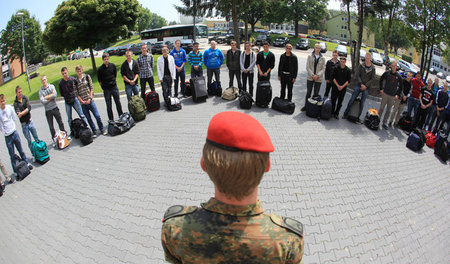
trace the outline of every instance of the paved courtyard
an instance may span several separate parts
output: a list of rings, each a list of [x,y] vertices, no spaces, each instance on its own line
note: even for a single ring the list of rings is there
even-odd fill
[[[316,121],[299,112],[303,105],[306,87],[305,57],[299,57],[299,76],[294,88],[294,99],[297,107],[294,115],[287,115],[268,109],[262,109],[255,106],[250,110],[239,110],[238,101],[225,101],[220,98],[209,98],[206,103],[194,104],[190,98],[182,100],[183,110],[171,113],[164,109],[151,113],[127,133],[116,137],[100,136],[87,146],[81,146],[79,141],[74,139],[66,150],[50,149],[51,160],[43,166],[36,165],[30,176],[23,181],[7,186],[4,196],[0,198],[0,263],[10,264],[23,263],[165,263],[160,240],[161,219],[166,209],[173,204],[198,205],[213,195],[213,186],[200,167],[199,162],[210,118],[218,112],[232,110],[251,114],[265,126],[277,150],[271,155],[272,169],[264,176],[260,189],[260,198],[266,211],[295,218],[304,224],[306,233],[304,263],[450,263],[450,168],[435,157],[432,149],[426,147],[419,153],[414,153],[405,147],[407,137],[402,131],[394,129],[371,131],[364,126],[342,120]],[[33,105],[32,116],[36,124],[39,136],[50,145],[51,141],[42,106]],[[5,141],[0,139],[0,158],[11,172]],[[272,75],[273,95],[279,96],[279,85],[276,68]],[[96,101],[105,124],[107,119],[104,100],[99,97]],[[228,87],[228,74],[224,68],[221,75],[223,87]],[[370,107],[379,107],[377,102],[368,100],[364,112]],[[64,106],[60,101],[59,106],[68,129]],[[123,109],[127,110],[126,97],[122,96]],[[346,94],[344,109],[350,95]],[[23,147],[25,141],[19,128]],[[321,95],[325,88],[322,84]]]

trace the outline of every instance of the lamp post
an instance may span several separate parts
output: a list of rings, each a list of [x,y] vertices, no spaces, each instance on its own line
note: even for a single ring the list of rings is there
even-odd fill
[[[29,89],[30,93],[31,91],[30,81],[29,79],[28,68],[26,58],[25,48],[24,43],[24,38],[23,25],[23,21],[24,13],[22,12],[18,12],[17,15],[21,17],[22,34],[22,38],[23,52],[25,65],[26,71],[27,80]]]

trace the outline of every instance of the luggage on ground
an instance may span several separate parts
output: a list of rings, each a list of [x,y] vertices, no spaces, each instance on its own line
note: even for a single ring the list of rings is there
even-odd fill
[[[40,164],[44,164],[50,160],[48,153],[48,148],[45,142],[44,142],[40,140],[36,140],[31,143],[31,150],[32,154],[36,161],[37,162]]]
[[[69,141],[68,141],[66,132],[62,131],[58,131],[53,139],[55,143],[57,148],[59,149],[63,149],[69,146]]]
[[[359,116],[361,107],[361,99],[357,98],[358,99],[355,99],[350,108],[350,110],[347,116],[347,120],[351,121],[352,122],[356,122],[359,120]]]
[[[31,173],[27,163],[23,160],[17,155],[16,153],[14,157],[16,164],[16,180],[21,181],[24,179]]]
[[[443,162],[447,162],[449,155],[449,145],[448,140],[443,131],[439,131],[437,135],[437,139],[436,143],[434,147],[434,154],[438,156]]]
[[[323,119],[327,120],[331,118],[332,114],[332,102],[330,98],[328,97],[324,97],[321,109],[320,118]]]
[[[80,131],[79,133],[79,137],[81,142],[83,145],[87,145],[93,142],[92,135],[92,130],[87,127],[83,126]]]
[[[108,123],[108,134],[112,136],[114,136],[118,135],[122,133],[122,127],[121,129],[122,124],[118,122],[111,120],[109,120]]]
[[[82,126],[85,126],[84,122],[79,118],[76,118],[72,120],[71,124],[71,128],[73,133],[73,137],[78,138],[79,138],[79,133]]]
[[[160,103],[159,94],[155,91],[151,91],[145,94],[145,103],[147,110],[147,111],[152,112],[160,109]]]
[[[265,108],[267,108],[272,100],[272,90],[271,85],[269,81],[260,81],[257,83],[256,96],[256,100],[255,104],[260,107]]]
[[[124,112],[119,118],[119,122],[123,123],[122,133],[123,132],[125,132],[132,128],[136,123],[132,116],[128,112]]]
[[[289,101],[289,100],[278,98],[280,97],[275,97],[272,102],[272,109],[288,114],[293,114],[295,110],[295,103]]]
[[[408,136],[406,147],[414,151],[417,151],[422,149],[424,145],[424,138],[423,133],[419,130],[414,130],[414,131],[410,133],[409,138]]]
[[[380,120],[377,109],[373,108],[372,108],[367,111],[364,121],[365,126],[372,130],[378,130],[379,128]]]
[[[191,96],[192,96],[192,89],[190,81],[186,81],[185,84],[185,91],[184,95],[188,97]]]
[[[196,77],[192,79],[190,79],[190,86],[191,88],[193,101],[197,103],[200,102],[205,102],[208,97],[208,92],[207,92],[205,79],[202,75],[201,77]]]
[[[242,90],[240,96],[239,95],[239,100],[240,108],[243,109],[251,109],[252,105],[254,101],[251,95],[247,92]]]
[[[399,120],[398,124],[401,129],[407,132],[411,132],[413,128],[412,126],[412,122],[411,118],[406,115],[403,115]]]
[[[109,120],[108,123],[108,134],[112,136],[115,136],[126,132],[132,128],[135,124],[134,120],[128,112],[124,113],[120,116],[118,121]]]
[[[234,87],[230,87],[226,89],[225,89],[222,94],[222,99],[229,100],[231,101],[236,99],[238,97],[239,93],[239,88]]]
[[[306,115],[313,118],[320,118],[322,104],[323,104],[322,98],[319,96],[314,96],[316,97],[309,98],[306,102],[305,109],[306,107]]]
[[[142,99],[142,97],[138,95],[135,95],[131,97],[128,103],[128,108],[130,112],[131,115],[135,121],[140,121],[145,119],[146,117],[146,107],[144,99]]]
[[[222,90],[221,83],[216,81],[213,81],[209,86],[207,92],[209,96],[222,96]]]
[[[425,142],[428,147],[433,148],[434,148],[435,144],[437,140],[436,136],[430,131],[427,131],[427,133],[425,135],[426,142]]]
[[[177,111],[182,109],[182,107],[178,98],[174,97],[169,97],[169,98],[166,103],[166,106],[169,111]]]

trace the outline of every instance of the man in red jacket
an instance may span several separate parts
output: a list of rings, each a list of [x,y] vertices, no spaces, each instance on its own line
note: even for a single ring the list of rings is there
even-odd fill
[[[411,118],[411,114],[413,109],[414,109],[414,119],[415,117],[418,109],[420,105],[419,97],[421,93],[421,89],[425,87],[425,85],[422,80],[422,76],[420,72],[419,71],[411,81],[412,85],[412,89],[408,98],[407,105],[408,103],[408,108],[407,115],[410,119]]]

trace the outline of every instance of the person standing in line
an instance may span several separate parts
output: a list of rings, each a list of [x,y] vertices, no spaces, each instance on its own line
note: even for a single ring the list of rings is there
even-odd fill
[[[307,75],[307,91],[305,99],[305,103],[301,111],[306,111],[306,104],[307,100],[311,97],[312,90],[314,86],[313,97],[320,95],[319,94],[321,84],[324,72],[325,72],[325,59],[321,53],[321,45],[317,42],[314,47],[314,51],[308,56],[306,65]]]
[[[141,90],[141,96],[145,101],[146,83],[147,83],[152,91],[155,91],[154,81],[153,74],[154,63],[152,54],[148,54],[148,48],[147,44],[143,44],[141,47],[141,53],[138,58],[137,60],[139,68],[139,74]]]
[[[260,51],[257,55],[256,65],[258,70],[258,81],[270,81],[270,74],[273,69],[275,65],[275,58],[274,54],[270,51],[269,50],[269,44],[266,40],[263,43],[263,51]]]
[[[215,40],[210,42],[211,47],[204,52],[203,57],[204,63],[207,68],[207,87],[211,87],[210,86],[212,82],[212,78],[213,74],[214,74],[216,82],[220,83],[220,68],[224,60],[224,57],[223,52],[216,48],[216,44]]]
[[[333,86],[333,79],[332,77],[334,69],[340,66],[340,62],[338,59],[338,54],[337,50],[334,50],[332,53],[332,59],[328,60],[326,64],[325,75],[326,84],[326,88],[325,92],[324,97],[328,97],[330,91]]]
[[[185,50],[181,47],[181,42],[180,40],[176,40],[174,49],[170,52],[170,55],[173,56],[175,63],[176,72],[176,76],[174,86],[174,96],[178,98],[178,86],[179,82],[181,82],[180,86],[181,90],[181,95],[186,98],[185,91],[185,63],[187,62],[187,58]]]
[[[140,73],[138,63],[133,59],[132,58],[133,53],[129,50],[127,50],[125,54],[126,55],[126,59],[122,65],[121,68],[121,74],[125,84],[125,91],[127,96],[127,100],[129,101],[132,95],[138,95],[139,93],[139,86],[137,82]]]
[[[331,77],[332,83],[332,90],[331,94],[332,106],[332,112],[335,119],[339,119],[339,114],[342,104],[344,98],[346,93],[347,87],[351,80],[351,71],[346,65],[346,57],[340,57],[340,65],[334,69]]]
[[[200,43],[196,42],[193,45],[193,50],[189,53],[188,58],[188,63],[190,64],[191,68],[191,78],[199,77],[203,76],[203,72],[202,68],[203,64],[203,55],[201,51],[199,49],[199,44]]]
[[[379,81],[380,92],[382,100],[381,99],[380,107],[378,113],[381,120],[384,112],[384,117],[382,120],[382,125],[383,129],[388,129],[388,121],[390,117],[390,114],[392,107],[399,98],[399,95],[403,88],[403,79],[397,71],[397,62],[392,60],[391,65],[391,69],[383,73]]]
[[[291,102],[293,93],[293,86],[296,80],[298,71],[298,63],[297,56],[292,53],[292,46],[289,42],[285,47],[285,52],[280,57],[278,69],[278,78],[281,82],[280,98],[285,100],[286,96],[286,87],[288,93],[287,100]]]
[[[120,100],[120,94],[116,82],[117,72],[115,64],[109,62],[109,54],[105,52],[102,56],[103,64],[98,70],[97,75],[99,83],[103,91],[104,96],[108,115],[108,119],[113,121],[114,117],[112,109],[112,102],[111,97],[113,98],[115,103],[118,114],[120,117],[123,113],[123,112]]]
[[[436,113],[438,118],[435,126],[433,130],[434,134],[435,133],[439,130],[443,129],[444,124],[447,123],[447,128],[446,135],[448,136],[450,129],[450,101],[448,93],[448,84],[449,83],[445,82],[444,83],[443,89],[439,91],[437,96],[436,99],[437,104],[436,105]]]
[[[240,64],[242,79],[242,86],[244,91],[247,91],[247,81],[248,79],[249,91],[250,94],[253,98],[253,90],[254,72],[254,68],[256,64],[256,55],[251,49],[251,47],[250,42],[247,41],[244,46],[245,46],[245,51],[241,53],[240,58]]]
[[[240,61],[240,57],[241,53],[240,49],[237,49],[237,44],[235,40],[231,41],[231,49],[227,51],[226,58],[226,62],[229,72],[229,87],[233,86],[234,77],[236,76],[237,81],[239,90],[243,89],[242,88],[241,78]]]
[[[163,93],[163,97],[166,103],[168,100],[170,96],[171,98],[171,90],[172,82],[175,78],[176,74],[176,71],[175,64],[173,56],[170,55],[167,47],[163,47],[162,50],[162,56],[159,57],[157,61],[157,72],[159,80],[161,84]]]
[[[401,117],[404,108],[407,102],[407,100],[409,93],[410,93],[412,84],[411,85],[412,73],[408,71],[406,78],[403,78],[402,83],[402,85],[403,89],[398,93],[399,99],[394,102],[394,111],[391,116],[389,124],[393,124],[394,127],[398,127],[398,123]]]
[[[35,141],[39,140],[34,122],[31,118],[31,105],[29,101],[28,97],[22,94],[22,89],[20,86],[16,86],[16,97],[14,103],[14,108],[16,113],[19,118],[22,128],[22,132],[28,143],[28,147],[32,153],[31,142],[32,144],[31,135],[32,135]]]
[[[422,76],[420,72],[417,72],[415,76],[416,77],[411,80],[412,85],[412,89],[410,94],[408,98],[407,112],[407,116],[412,119],[414,118],[415,120],[415,116],[417,112],[420,107],[420,103],[419,99],[421,92],[421,91],[425,86],[425,85],[422,80]],[[410,115],[414,113],[414,116]]]
[[[431,78],[429,78],[428,81],[427,86],[421,89],[421,94],[420,92],[419,99],[420,105],[417,111],[416,115],[414,119],[413,127],[416,128],[422,129],[424,125],[426,117],[428,114],[429,109],[433,104],[434,99],[435,101],[435,96],[433,92],[432,87],[433,83]]]

